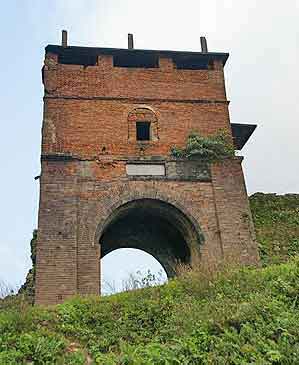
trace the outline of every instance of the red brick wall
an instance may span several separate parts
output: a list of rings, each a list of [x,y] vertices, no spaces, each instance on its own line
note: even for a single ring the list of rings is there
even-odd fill
[[[258,264],[259,259],[257,249],[257,245],[254,228],[245,185],[242,168],[240,164],[241,160],[236,160],[215,164],[212,169],[212,178],[215,201],[216,214],[218,218],[220,234],[224,259],[229,262],[239,262],[242,264]]]
[[[111,156],[119,157],[140,155],[140,144],[135,140],[128,140],[128,116],[131,111],[143,104],[114,100],[74,100],[46,99],[46,116],[44,123],[43,153],[58,152],[69,152],[84,157],[94,157],[102,154],[102,148],[106,146],[106,152]],[[147,142],[145,154],[150,155],[169,155],[170,148],[175,144],[183,145],[190,131],[196,131],[205,135],[214,133],[221,128],[229,130],[229,118],[226,104],[205,104],[162,102],[155,101],[147,104],[157,113],[159,140]]]
[[[208,70],[180,70],[164,67],[163,62],[160,68],[149,69],[113,67],[112,56],[101,56],[98,66],[65,65],[56,63],[56,57],[47,54],[46,58],[44,72],[44,78],[45,88],[52,96],[90,98],[103,97],[108,98],[119,97],[123,98],[178,99],[183,101],[188,100],[226,100],[222,67],[218,64],[215,65],[214,69]]]
[[[167,155],[174,144],[182,145],[190,131],[197,131],[205,135],[213,133],[220,129],[227,129],[230,134],[228,107],[226,99],[223,76],[223,71],[218,63],[213,70],[179,70],[163,67],[155,69],[133,69],[113,67],[111,57],[107,56],[100,57],[99,66],[62,65],[53,60],[53,55],[48,55],[43,73],[46,93],[43,141],[42,151],[46,153],[53,152],[70,152],[86,157],[94,156],[100,154],[104,146],[109,155],[122,156],[132,156],[141,153],[137,143],[130,139],[128,144],[128,116],[136,108],[144,106],[150,107],[156,114],[159,139],[147,144],[146,151],[141,154],[156,155]],[[161,66],[166,66],[162,61]]]

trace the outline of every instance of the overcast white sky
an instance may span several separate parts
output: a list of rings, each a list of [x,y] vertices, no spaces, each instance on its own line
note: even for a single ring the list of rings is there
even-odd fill
[[[188,0],[184,2],[173,0],[90,0],[86,1],[72,0],[30,0],[24,1],[10,0],[1,4],[0,25],[1,56],[0,61],[1,96],[0,101],[1,112],[0,116],[2,136],[0,144],[1,172],[0,187],[1,208],[0,213],[1,230],[0,243],[0,279],[13,283],[23,281],[30,264],[29,243],[32,231],[37,225],[38,195],[38,183],[32,178],[39,174],[40,132],[42,117],[42,87],[40,70],[43,62],[44,48],[47,44],[60,44],[60,29],[68,29],[70,45],[120,47],[127,48],[127,33],[134,33],[135,48],[149,49],[200,50],[200,35],[207,36],[209,50],[229,52],[230,56],[225,69],[228,97],[231,101],[230,107],[231,121],[237,123],[257,123],[258,127],[242,153],[245,157],[243,165],[249,194],[259,191],[283,193],[299,192],[298,166],[299,112],[299,0],[280,1],[241,0]],[[120,267],[122,263],[128,267],[128,255],[116,257],[112,257],[103,270],[107,279],[111,280],[122,275],[121,270],[115,271],[115,267]],[[129,265],[137,262],[142,266],[154,267],[142,257],[130,255]]]

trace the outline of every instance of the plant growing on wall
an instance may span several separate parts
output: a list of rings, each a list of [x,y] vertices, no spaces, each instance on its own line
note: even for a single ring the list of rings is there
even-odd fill
[[[185,148],[179,148],[175,146],[171,148],[171,155],[176,158],[199,159],[209,162],[213,162],[220,161],[224,159],[234,157],[234,147],[231,141],[230,136],[223,130],[211,136],[202,136],[194,132],[190,133],[187,139]]]
[[[18,294],[25,294],[26,297],[30,303],[33,303],[34,299],[35,291],[35,282],[36,262],[36,246],[37,234],[37,230],[36,228],[33,232],[33,236],[30,243],[31,250],[32,270],[31,268],[27,274],[25,282],[21,287],[19,290]]]

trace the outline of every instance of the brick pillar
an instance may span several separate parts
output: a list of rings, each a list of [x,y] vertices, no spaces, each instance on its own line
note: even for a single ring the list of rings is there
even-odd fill
[[[223,96],[223,97],[226,101],[227,96],[226,95],[225,81],[223,65],[221,61],[215,60],[212,65],[212,69],[210,72],[210,76],[217,84],[220,92],[221,89]]]
[[[102,56],[98,56],[97,64],[104,69],[112,69],[113,67],[113,57],[109,55],[100,55]]]
[[[82,222],[79,224],[78,245],[78,255],[77,259],[78,265],[78,294],[83,295],[87,295],[92,294],[96,295],[100,294],[100,243],[94,242],[95,232],[89,228],[89,222],[80,221]]]
[[[46,174],[46,178],[41,177],[39,217],[37,246],[36,285],[35,304],[56,304],[63,301],[77,293],[77,199],[74,192],[76,186],[75,181],[50,176]]]
[[[258,264],[259,260],[254,228],[245,185],[241,163],[241,159],[237,158],[212,165],[212,180],[215,198],[215,202],[219,225],[223,253],[225,261],[243,264]]]
[[[173,66],[173,62],[171,58],[159,57],[159,68],[163,71],[172,71],[174,67]]]

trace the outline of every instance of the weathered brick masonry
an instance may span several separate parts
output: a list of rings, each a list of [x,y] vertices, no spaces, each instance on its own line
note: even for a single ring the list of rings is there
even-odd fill
[[[234,260],[242,264],[256,264],[258,260],[257,247],[245,187],[240,158],[206,166],[202,162],[176,160],[169,155],[172,145],[183,146],[191,130],[207,136],[223,128],[233,136],[237,150],[242,147],[252,132],[253,126],[230,124],[224,81],[223,67],[229,55],[221,53],[203,53],[127,50],[100,48],[47,46],[42,77],[45,89],[42,137],[41,175],[37,254],[36,291],[36,304],[56,304],[75,294],[98,294],[100,289],[100,258],[118,247],[138,247],[154,255],[162,264],[169,275],[173,275],[173,266],[176,261],[199,262],[214,266],[222,260]],[[136,140],[136,130],[138,122],[150,123],[149,140]]]

